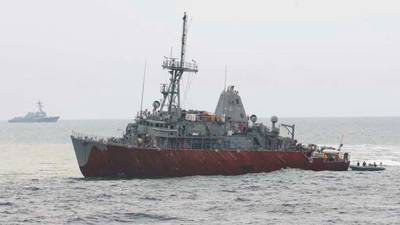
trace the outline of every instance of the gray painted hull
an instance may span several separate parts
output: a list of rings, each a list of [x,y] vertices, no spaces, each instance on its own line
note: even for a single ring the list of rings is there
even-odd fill
[[[58,121],[59,117],[57,116],[55,117],[37,118],[38,119],[28,118],[19,117],[11,119],[7,122],[12,123],[54,123]]]

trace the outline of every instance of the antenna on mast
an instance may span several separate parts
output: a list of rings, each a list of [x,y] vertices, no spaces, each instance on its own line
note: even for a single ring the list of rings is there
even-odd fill
[[[140,117],[142,117],[143,111],[142,109],[143,105],[144,88],[145,86],[146,71],[147,67],[147,60],[145,60],[144,69],[142,84],[141,100],[140,105]]]
[[[180,100],[181,96],[180,89],[180,83],[182,76],[184,72],[198,72],[197,63],[193,60],[190,62],[185,62],[186,45],[187,35],[187,15],[185,11],[183,18],[183,25],[181,43],[181,49],[180,58],[165,57],[162,65],[163,69],[167,69],[171,76],[169,84],[161,84],[161,92],[163,95],[163,100],[161,104],[160,111],[162,111],[164,107],[167,107],[169,113],[176,112],[180,112]]]
[[[225,74],[224,81],[224,90],[226,90],[227,76],[227,64],[225,64],[225,69],[224,76]]]
[[[43,105],[41,101],[39,100],[37,104],[38,106],[39,111],[42,112],[43,112],[42,107],[43,109]]]
[[[340,143],[338,149],[339,152],[343,146],[343,139],[344,135],[342,134],[340,139]]]
[[[185,66],[184,65],[185,57],[186,46],[187,34],[187,16],[186,12],[184,12],[183,21],[183,27],[182,36],[181,53],[181,58],[180,64],[181,62],[181,67]]]
[[[225,116],[226,107],[225,100],[226,91],[227,75],[227,64],[225,64],[224,79],[224,84],[223,99],[223,115]]]

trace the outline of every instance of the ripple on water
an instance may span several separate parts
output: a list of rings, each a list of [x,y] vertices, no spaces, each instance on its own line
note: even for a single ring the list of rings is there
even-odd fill
[[[225,189],[220,191],[223,191],[221,192],[233,193],[237,193],[237,191],[235,190],[231,190]]]
[[[38,191],[41,189],[39,187],[33,186],[27,186],[23,188],[25,190],[34,191]]]
[[[154,197],[146,196],[144,197],[140,197],[140,199],[150,201],[162,201],[162,199]]]
[[[97,195],[96,198],[103,198],[108,199],[112,197],[110,194],[101,193]]]
[[[236,199],[235,197],[235,201],[242,202],[247,202],[252,200],[245,198],[241,197],[237,197]]]
[[[118,222],[128,223],[133,222],[139,223],[144,222],[148,222],[155,223],[153,222],[173,221],[181,221],[181,219],[177,217],[170,216],[158,214],[151,213],[147,213],[137,212],[139,213],[133,212],[128,212],[126,213],[122,213],[114,214],[114,220]]]
[[[66,224],[96,224],[94,223],[93,223],[89,221],[88,221],[82,217],[81,216],[77,216],[73,215],[75,216],[69,217],[65,220]]]
[[[11,202],[0,202],[0,206],[12,206],[15,205]]]

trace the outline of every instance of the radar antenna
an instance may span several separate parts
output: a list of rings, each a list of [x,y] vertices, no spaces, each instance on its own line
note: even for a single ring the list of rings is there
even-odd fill
[[[171,115],[173,108],[180,109],[180,81],[184,72],[191,72],[198,73],[198,67],[195,61],[189,62],[185,62],[186,45],[187,35],[187,16],[185,11],[183,18],[183,27],[181,45],[181,49],[180,60],[176,58],[169,57],[165,57],[162,65],[163,69],[167,69],[171,75],[170,82],[169,84],[162,84],[161,88],[161,92],[163,95],[163,100],[161,104],[160,111],[164,110],[164,107],[168,106],[168,111]]]
[[[339,152],[343,146],[343,139],[344,135],[342,134],[340,139],[340,143],[338,149]]]
[[[145,82],[146,74],[147,64],[147,60],[145,60],[144,66],[144,70],[142,84],[141,96],[140,107],[140,116],[142,119],[143,113],[143,98],[144,94]]]

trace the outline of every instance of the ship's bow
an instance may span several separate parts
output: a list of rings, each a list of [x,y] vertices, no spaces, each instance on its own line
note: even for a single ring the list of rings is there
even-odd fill
[[[85,137],[81,137],[73,135],[72,134],[71,138],[75,153],[79,167],[84,177],[89,177],[93,176],[88,171],[88,162],[90,158],[91,154],[91,152],[97,149],[97,150],[101,150],[106,149],[106,145],[98,141]]]

